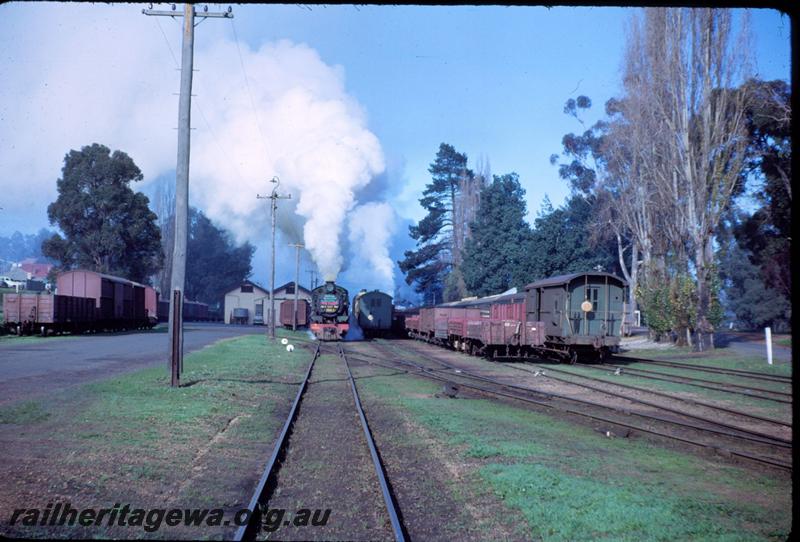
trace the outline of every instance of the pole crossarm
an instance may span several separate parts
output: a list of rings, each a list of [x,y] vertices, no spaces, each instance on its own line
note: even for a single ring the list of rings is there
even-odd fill
[[[150,16],[160,16],[183,17],[183,14],[177,11],[171,11],[148,9],[142,9],[142,14]],[[195,11],[195,17],[200,18],[234,18],[232,11],[220,12],[199,12]]]

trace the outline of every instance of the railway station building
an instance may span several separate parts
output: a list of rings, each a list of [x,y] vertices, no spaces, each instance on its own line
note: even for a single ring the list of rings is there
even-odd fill
[[[269,324],[270,295],[268,290],[250,280],[245,280],[239,285],[226,292],[224,300],[224,320],[225,324],[265,325]],[[275,289],[275,310],[279,315],[280,303],[285,300],[293,300],[295,296],[295,282],[291,281]],[[311,291],[299,285],[298,294],[298,299],[311,302]]]

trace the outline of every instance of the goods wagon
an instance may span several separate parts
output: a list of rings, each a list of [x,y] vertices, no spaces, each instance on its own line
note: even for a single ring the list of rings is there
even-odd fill
[[[56,279],[56,295],[44,294],[6,294],[3,301],[5,326],[15,333],[40,333],[45,335],[51,332],[74,332],[150,328],[156,323],[157,311],[157,296],[153,288],[118,277],[85,270],[74,270],[60,273]]]
[[[186,300],[183,301],[183,321],[207,321],[210,319],[209,312],[209,308],[208,304]],[[166,323],[169,319],[170,301],[166,300],[158,300],[158,321]]]
[[[312,290],[312,295],[310,319],[310,329],[319,340],[339,340],[349,330],[349,295],[347,290],[331,281],[326,281],[326,283]]]
[[[405,328],[410,337],[446,346],[474,354],[509,357],[547,356],[573,363],[580,358],[586,360],[602,360],[618,348],[621,333],[626,283],[615,275],[599,272],[590,272],[556,276],[526,285],[524,292],[486,297],[421,308],[418,316],[405,317]]]
[[[416,317],[418,320],[419,309],[413,308],[398,308],[396,305],[392,314],[392,325],[391,330],[393,335],[397,337],[406,336],[406,319]]]
[[[390,331],[392,327],[393,305],[391,296],[377,290],[371,291],[361,290],[355,297],[353,303],[353,310],[360,328],[363,332],[365,337],[374,337],[385,336]]]
[[[36,294],[25,294],[5,294],[3,298],[3,308],[5,327],[12,333],[23,335],[38,333],[44,336],[56,332],[80,332],[95,328],[96,314],[94,299],[60,295]]]
[[[57,294],[94,299],[97,312],[95,327],[99,329],[132,329],[153,326],[157,320],[156,291],[151,287],[118,277],[85,270],[74,270],[60,273],[56,280]]]
[[[294,313],[295,301],[293,300],[285,300],[280,303],[280,324],[288,328],[292,328],[294,323]],[[296,325],[299,327],[304,327],[308,326],[309,310],[309,304],[307,300],[303,299],[297,299],[297,320]]]

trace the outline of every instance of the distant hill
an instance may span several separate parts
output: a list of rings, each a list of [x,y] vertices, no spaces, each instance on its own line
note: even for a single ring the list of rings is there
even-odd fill
[[[24,234],[18,231],[7,237],[0,236],[0,271],[10,268],[12,263],[16,263],[26,259],[33,259],[39,262],[54,263],[49,259],[44,257],[41,251],[41,246],[42,242],[52,236],[54,232],[45,228],[41,228],[36,234]]]

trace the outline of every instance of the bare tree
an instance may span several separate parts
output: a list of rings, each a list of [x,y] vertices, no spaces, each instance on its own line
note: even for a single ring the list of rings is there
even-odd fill
[[[652,176],[662,204],[669,202],[663,224],[671,247],[680,265],[691,257],[697,286],[695,347],[700,351],[713,346],[713,326],[709,319],[714,264],[713,241],[721,216],[729,204],[742,170],[747,142],[746,123],[747,93],[734,87],[745,81],[749,65],[746,18],[737,40],[733,35],[730,9],[649,8],[645,11],[644,29],[639,42],[647,62],[640,67],[639,89],[652,116],[649,131],[656,142]]]

